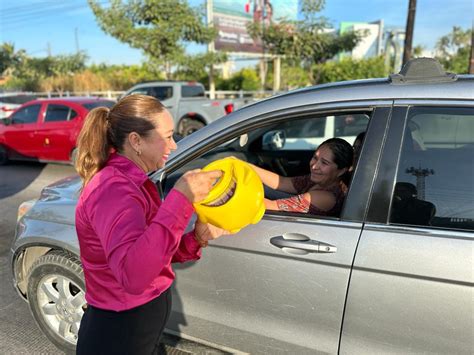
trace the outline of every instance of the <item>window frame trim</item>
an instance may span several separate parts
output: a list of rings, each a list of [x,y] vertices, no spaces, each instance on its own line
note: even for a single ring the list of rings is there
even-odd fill
[[[393,101],[389,100],[379,101],[370,100],[372,101],[352,102],[346,102],[317,105],[309,105],[306,107],[295,108],[295,107],[279,111],[267,112],[257,117],[250,117],[243,122],[239,120],[237,130],[232,125],[225,130],[221,130],[218,137],[214,136],[202,141],[198,142],[173,158],[164,168],[150,175],[151,180],[157,185],[160,196],[163,200],[163,189],[161,182],[171,173],[202,154],[211,150],[230,139],[246,132],[250,128],[255,129],[281,121],[288,119],[288,116],[297,117],[302,119],[311,115],[318,116],[331,115],[336,112],[342,114],[345,112],[371,112],[371,114],[367,131],[370,131],[370,123],[379,108],[387,108],[391,113]],[[348,201],[350,195],[352,199],[365,200],[365,206],[362,213],[360,213],[360,208],[356,203],[352,203],[350,208],[345,204],[342,212],[340,218],[335,218],[319,216],[303,216],[295,213],[296,218],[306,221],[323,220],[338,222],[363,222],[366,214],[371,189],[373,184],[373,179],[370,183],[370,189],[363,194],[358,193],[357,189],[350,189],[346,199]],[[279,218],[286,217],[295,218],[276,211],[272,211],[265,214],[265,216],[275,216]],[[387,130],[387,118],[381,122],[383,133]],[[375,153],[378,158],[383,147],[379,145],[378,149]],[[209,148],[209,142],[213,141],[212,147]],[[376,175],[371,171],[372,178]],[[186,154],[185,160],[181,157]],[[357,168],[354,176],[357,177]]]
[[[43,122],[43,124],[49,124],[63,122],[67,122],[71,121],[71,114],[73,110],[70,106],[64,104],[58,103],[48,103],[45,108]],[[47,121],[48,109],[49,111],[50,106],[60,106],[64,107],[68,109],[66,120],[59,120]]]
[[[474,108],[473,102],[469,100],[437,100],[395,100],[393,109],[394,115],[390,122],[387,132],[387,137],[393,137],[383,148],[379,163],[382,165],[384,161],[396,161],[395,166],[388,169],[378,169],[375,179],[374,190],[370,199],[366,223],[395,230],[409,230],[438,231],[441,233],[450,233],[456,231],[462,233],[473,233],[469,230],[456,229],[431,226],[413,225],[391,224],[390,219],[395,186],[397,179],[405,136],[405,132],[408,121],[410,110],[419,107],[462,108]],[[390,133],[401,129],[401,136],[396,140],[396,134]]]

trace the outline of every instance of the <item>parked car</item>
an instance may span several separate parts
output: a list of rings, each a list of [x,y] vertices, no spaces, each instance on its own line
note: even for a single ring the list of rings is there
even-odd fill
[[[137,84],[127,91],[124,95],[137,94],[143,94],[152,96],[158,98],[167,108],[170,112],[175,122],[175,130],[180,136],[184,137],[198,130],[211,122],[236,110],[248,103],[251,99],[210,99],[206,97],[204,85],[196,82],[182,81],[156,81]]]
[[[110,107],[115,103],[114,101],[88,97],[42,99],[29,101],[13,112],[9,118],[0,121],[0,165],[5,163],[9,160],[31,160],[48,162],[52,161],[67,163],[71,162],[74,156],[77,137],[88,112],[95,107],[104,106]]]
[[[0,120],[9,117],[12,112],[23,104],[29,101],[36,99],[37,97],[36,95],[29,93],[0,93]]]
[[[182,140],[165,167],[150,176],[163,199],[182,172],[231,155],[286,176],[306,174],[315,146],[301,145],[302,149],[287,149],[286,140],[306,140],[309,126],[322,126],[332,117],[338,118],[353,115],[367,123],[359,129],[366,132],[361,154],[352,178],[341,215],[336,218],[289,212],[267,211],[260,222],[211,243],[198,262],[174,266],[176,280],[173,286],[173,309],[166,331],[196,342],[231,352],[312,354],[317,353],[349,354],[414,353],[472,354],[474,212],[474,76],[445,74],[437,62],[426,58],[413,61],[398,74],[388,78],[338,83],[299,90],[253,104],[214,122]],[[20,205],[16,235],[10,252],[14,284],[20,296],[29,302],[34,318],[51,341],[63,350],[74,350],[79,324],[85,306],[84,283],[74,222],[74,212],[81,181],[76,177],[70,177],[45,187],[39,199]],[[266,197],[272,199],[280,197],[274,190],[265,190]]]

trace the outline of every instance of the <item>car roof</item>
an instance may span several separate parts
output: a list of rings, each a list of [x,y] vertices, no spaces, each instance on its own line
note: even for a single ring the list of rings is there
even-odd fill
[[[29,104],[32,103],[42,103],[46,102],[59,103],[75,103],[79,104],[95,102],[102,101],[107,101],[114,102],[113,100],[105,98],[95,97],[63,97],[61,98],[42,98],[28,102]]]
[[[243,107],[238,110],[215,121],[182,140],[176,155],[179,155],[192,145],[216,134],[231,126],[238,125],[251,117],[261,116],[271,112],[299,110],[309,106],[314,107],[325,104],[368,102],[372,103],[377,102],[399,100],[443,100],[472,101],[474,105],[474,75],[458,75],[455,80],[447,82],[414,82],[401,84],[394,82],[389,78],[357,80],[325,84],[299,89],[265,99]]]
[[[201,86],[202,84],[196,81],[177,81],[169,80],[167,81],[146,81],[135,84],[133,87],[144,86],[144,87],[151,86],[159,84],[159,85],[166,84],[170,84],[168,85],[175,84],[182,84],[196,86]]]

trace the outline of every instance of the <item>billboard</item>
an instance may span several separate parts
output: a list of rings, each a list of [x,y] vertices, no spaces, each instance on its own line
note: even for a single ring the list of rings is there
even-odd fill
[[[218,32],[218,36],[215,41],[215,49],[233,52],[262,53],[262,46],[259,40],[253,40],[247,32],[247,24],[251,21],[258,22],[263,26],[267,26],[276,21],[282,18],[293,20],[297,19],[298,4],[298,0],[214,0],[213,5],[213,23]]]

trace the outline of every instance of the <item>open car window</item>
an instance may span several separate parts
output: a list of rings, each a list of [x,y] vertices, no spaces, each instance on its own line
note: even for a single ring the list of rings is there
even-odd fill
[[[168,175],[163,183],[163,191],[166,195],[180,176],[187,171],[198,168],[202,168],[213,161],[231,156],[235,157],[276,173],[288,177],[305,175],[309,173],[309,163],[317,147],[326,140],[334,137],[335,125],[338,119],[344,120],[348,114],[339,114],[306,116],[301,118],[283,119],[258,128],[250,129],[244,133],[240,133],[212,148],[200,156],[190,161]],[[350,134],[366,131],[369,120],[369,113],[353,113],[352,115],[358,117],[357,126]],[[265,197],[269,199],[288,198],[288,194],[265,187]],[[357,135],[340,137],[352,144]],[[360,124],[364,119],[365,125]],[[341,133],[350,131],[347,129]]]

